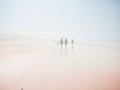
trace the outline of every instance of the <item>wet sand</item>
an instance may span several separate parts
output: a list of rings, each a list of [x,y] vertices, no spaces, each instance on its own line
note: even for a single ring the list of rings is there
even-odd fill
[[[75,45],[74,47],[68,46],[63,48],[59,46],[55,45],[32,45],[26,44],[28,45],[8,45],[4,46],[4,45],[0,47],[0,90],[22,90],[23,87],[23,90],[120,90],[120,48],[118,47],[110,47],[98,45],[93,45],[83,44]]]

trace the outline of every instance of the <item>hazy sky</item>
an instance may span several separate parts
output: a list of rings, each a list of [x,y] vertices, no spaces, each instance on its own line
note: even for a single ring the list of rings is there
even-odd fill
[[[80,40],[89,40],[116,41],[120,41],[120,1],[118,0],[0,0],[0,33],[5,33],[29,35],[41,37],[52,38],[68,37],[69,38],[76,38]]]

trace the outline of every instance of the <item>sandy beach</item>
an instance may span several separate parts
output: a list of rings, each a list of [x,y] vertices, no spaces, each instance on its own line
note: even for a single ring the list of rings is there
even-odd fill
[[[120,0],[0,0],[0,90],[120,90]]]
[[[0,90],[120,90],[120,47],[107,46],[96,44],[97,45],[85,44],[77,44],[73,46],[69,45],[66,48],[65,46],[61,47],[59,45],[53,44],[19,44],[15,45],[1,45],[0,48]]]

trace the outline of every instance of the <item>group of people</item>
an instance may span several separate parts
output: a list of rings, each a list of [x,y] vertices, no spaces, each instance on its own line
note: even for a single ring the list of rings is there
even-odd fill
[[[66,37],[65,39],[61,38],[60,41],[60,45],[63,46],[63,43],[66,47],[68,43],[68,39]],[[74,44],[74,40],[73,39],[69,42],[73,45]]]

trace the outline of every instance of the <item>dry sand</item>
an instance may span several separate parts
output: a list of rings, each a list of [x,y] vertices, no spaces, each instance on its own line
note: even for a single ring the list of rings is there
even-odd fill
[[[2,45],[0,48],[0,90],[22,90],[23,87],[23,90],[120,90],[120,48],[118,47],[107,46],[101,45],[97,45],[83,44],[75,45],[72,49],[71,45],[65,48],[66,47],[61,48],[61,47],[54,44],[54,45],[37,44],[35,45],[24,44],[20,44],[16,45]]]

